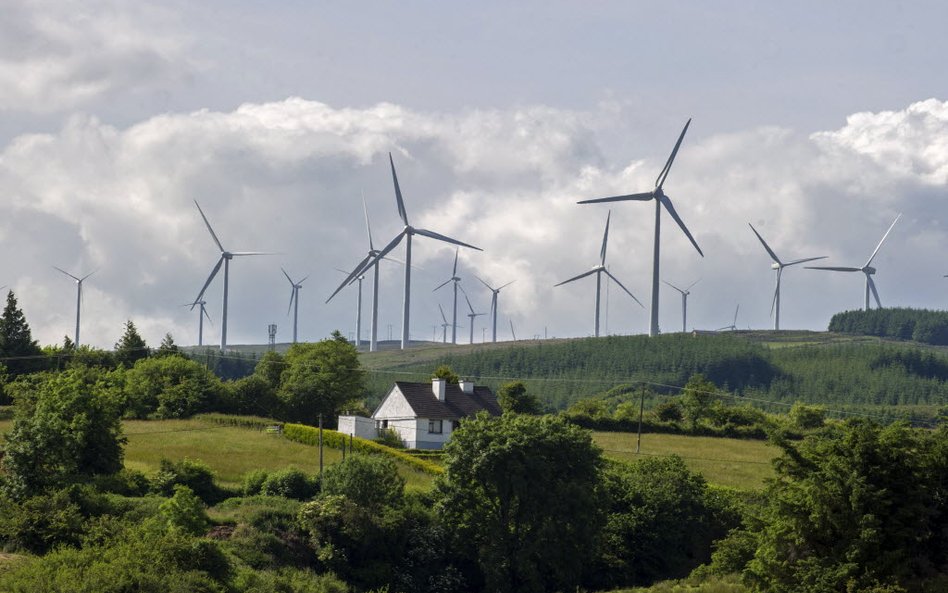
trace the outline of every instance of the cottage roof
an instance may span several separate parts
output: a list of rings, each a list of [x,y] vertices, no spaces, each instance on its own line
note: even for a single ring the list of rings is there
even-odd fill
[[[431,382],[420,383],[397,381],[395,384],[415,413],[418,418],[445,419],[452,419],[472,416],[483,410],[494,416],[500,415],[501,411],[496,397],[488,387],[482,386],[475,386],[472,393],[464,393],[458,384],[448,383],[445,387],[445,401],[439,401],[433,392]]]

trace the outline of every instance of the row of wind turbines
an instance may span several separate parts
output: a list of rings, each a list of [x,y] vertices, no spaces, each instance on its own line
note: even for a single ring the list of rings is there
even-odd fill
[[[359,284],[356,341],[358,346],[361,339],[362,283],[367,273],[373,272],[373,289],[369,349],[374,352],[378,347],[379,266],[403,240],[405,244],[404,261],[391,260],[404,265],[404,288],[402,318],[401,349],[409,346],[412,242],[415,235],[462,247],[483,251],[478,247],[431,230],[415,227],[410,224],[393,159],[390,152],[389,157],[398,214],[403,224],[402,230],[381,249],[375,248],[364,198],[363,204],[368,242],[367,253],[325,301],[330,302],[342,289],[355,283]],[[654,336],[659,334],[660,245],[662,209],[668,213],[700,255],[704,254],[663,189],[691,122],[690,118],[682,130],[652,189],[646,192],[583,200],[578,204],[588,204],[630,201],[655,201],[654,236],[649,335]],[[186,306],[199,307],[199,345],[203,345],[203,321],[210,318],[206,309],[205,292],[223,267],[223,276],[220,343],[221,351],[227,348],[228,296],[230,265],[232,258],[274,254],[260,251],[230,251],[224,248],[203,210],[195,199],[196,207],[220,255],[195,299]],[[602,274],[613,281],[640,306],[645,307],[607,268],[606,261],[611,210],[607,215],[598,264],[591,269],[554,285],[559,286],[596,274],[596,294],[594,335],[599,336]],[[470,340],[473,344],[474,319],[483,313],[476,313],[461,285],[458,273],[458,253],[457,249],[451,277],[436,287],[436,291],[452,283],[453,297],[453,314],[451,324],[441,308],[444,342],[450,325],[452,343],[457,343],[458,290],[463,293],[470,311],[471,325]],[[781,260],[754,227],[749,226],[773,261],[771,268],[776,271],[776,283],[771,309],[775,331],[780,329],[780,292],[784,268],[821,259],[827,256],[810,257],[788,261]],[[865,309],[870,307],[870,292],[880,308],[881,302],[873,279],[876,269],[870,265],[899,219],[900,214],[890,226],[863,267],[819,266],[805,266],[811,269],[842,272],[862,272],[865,276]],[[293,311],[293,342],[297,341],[299,293],[306,278],[295,282],[287,271],[280,269],[292,287],[288,312]],[[497,338],[498,295],[511,282],[495,287],[480,278],[476,278],[492,293],[490,311],[493,342]],[[80,313],[82,298],[82,284],[92,273],[79,277],[57,267],[59,271],[74,280],[77,286],[77,303],[75,343],[79,345]],[[687,299],[697,280],[684,288],[663,281],[682,295],[682,331],[687,331]],[[736,321],[724,330],[736,328]]]

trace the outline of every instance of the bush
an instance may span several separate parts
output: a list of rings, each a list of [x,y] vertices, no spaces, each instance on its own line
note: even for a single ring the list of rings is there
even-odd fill
[[[193,536],[203,534],[209,523],[204,505],[191,489],[181,484],[175,484],[173,496],[160,505],[160,513],[171,529],[178,529]]]
[[[301,470],[294,468],[288,468],[268,475],[261,485],[260,494],[271,496],[279,496],[299,500],[306,500],[313,497],[319,490],[318,479],[309,476]]]
[[[326,494],[343,495],[358,505],[373,508],[397,504],[402,498],[405,481],[398,473],[397,467],[393,461],[379,456],[353,455],[341,462],[330,466],[324,473],[321,489]]]
[[[658,420],[665,422],[680,422],[683,418],[683,411],[681,405],[676,402],[662,402],[655,407],[654,412]]]
[[[15,549],[28,551],[37,554],[43,554],[60,545],[77,545],[80,541],[83,530],[83,518],[78,505],[71,498],[66,489],[47,495],[33,496],[18,503],[5,498],[0,498],[0,537],[6,545]]]
[[[254,496],[260,494],[264,483],[267,479],[268,475],[267,471],[260,469],[254,469],[243,476],[242,492],[244,496]]]
[[[151,488],[153,492],[169,497],[173,495],[175,485],[185,485],[205,503],[210,504],[217,502],[222,493],[215,483],[212,470],[202,462],[185,458],[176,462],[165,459],[161,459],[159,471],[152,480]]]

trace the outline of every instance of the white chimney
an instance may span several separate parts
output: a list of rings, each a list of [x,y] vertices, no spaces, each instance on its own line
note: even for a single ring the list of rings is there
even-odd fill
[[[432,380],[432,390],[433,394],[437,397],[439,401],[445,401],[446,393],[446,379],[434,378]]]
[[[463,393],[468,394],[473,394],[474,390],[474,382],[466,379],[461,379],[459,383],[460,388]]]

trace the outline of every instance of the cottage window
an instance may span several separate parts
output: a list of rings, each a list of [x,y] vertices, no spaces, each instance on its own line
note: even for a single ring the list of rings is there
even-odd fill
[[[442,434],[442,420],[429,420],[428,432],[432,434]]]

